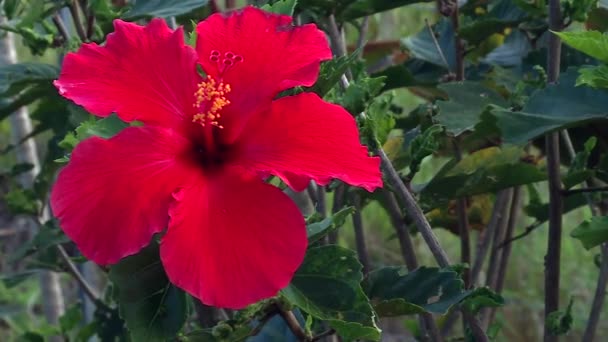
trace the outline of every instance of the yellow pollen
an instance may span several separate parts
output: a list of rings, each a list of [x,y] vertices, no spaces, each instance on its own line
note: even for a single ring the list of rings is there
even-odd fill
[[[212,78],[208,78],[198,84],[198,88],[194,95],[195,99],[194,107],[203,110],[193,116],[192,121],[198,123],[203,127],[208,124],[215,126],[221,129],[224,127],[218,121],[221,117],[221,109],[230,104],[230,101],[225,97],[231,90],[230,85],[219,82]]]

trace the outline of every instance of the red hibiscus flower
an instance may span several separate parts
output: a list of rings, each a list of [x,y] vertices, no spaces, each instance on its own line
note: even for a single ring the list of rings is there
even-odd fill
[[[170,280],[208,305],[238,308],[274,295],[288,284],[303,259],[307,245],[304,219],[295,204],[279,189],[262,181],[269,175],[277,175],[295,190],[303,190],[311,179],[326,185],[333,177],[370,191],[382,185],[378,158],[368,156],[366,148],[360,144],[355,121],[342,107],[322,101],[316,94],[306,93],[274,99],[279,92],[295,86],[310,86],[316,81],[321,61],[332,58],[326,38],[314,25],[292,26],[290,17],[272,14],[250,7],[227,15],[214,14],[198,25],[196,50],[184,44],[184,33],[181,28],[173,31],[160,19],[154,19],[145,27],[117,20],[104,46],[85,44],[75,53],[66,55],[60,77],[55,83],[61,94],[101,118],[115,113],[125,122],[140,121],[145,125],[128,127],[110,139],[92,137],[80,143],[72,153],[70,162],[60,173],[51,195],[52,208],[66,234],[74,241],[85,256],[99,264],[111,264],[138,252],[149,243],[154,234],[166,231],[159,242],[161,259]],[[201,76],[196,68],[201,66],[206,76]]]

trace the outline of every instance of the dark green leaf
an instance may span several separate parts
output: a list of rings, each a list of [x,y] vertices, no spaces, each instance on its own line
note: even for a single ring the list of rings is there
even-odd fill
[[[307,234],[309,243],[315,242],[321,239],[331,232],[335,231],[343,225],[347,217],[354,212],[354,207],[347,207],[342,209],[336,213],[326,218],[319,222],[312,223],[307,225]]]
[[[298,0],[280,0],[271,4],[267,4],[261,7],[263,10],[274,13],[292,16],[296,5]]]
[[[58,145],[65,150],[70,151],[81,141],[92,136],[98,136],[106,139],[110,138],[128,126],[128,125],[114,114],[102,119],[96,119],[91,117],[86,121],[82,122],[76,129],[74,134],[69,132],[64,139]]]
[[[448,66],[439,52],[430,32],[427,27],[423,27],[421,31],[415,35],[402,40],[403,45],[410,51],[415,58],[432,63],[445,69],[454,70],[456,63],[454,41],[453,36],[454,32],[449,19],[443,18],[433,27],[434,34],[437,38],[438,43],[447,61]]]
[[[291,284],[281,293],[291,302],[302,310],[318,319],[327,321],[344,340],[367,339],[376,341],[380,339],[380,332],[374,321],[374,314],[369,301],[361,289],[360,283],[363,277],[361,271],[362,267],[353,251],[333,245],[310,248],[302,265],[296,273]]]
[[[608,119],[608,98],[605,91],[593,89],[588,87],[574,87],[577,75],[576,69],[571,69],[560,75],[559,84],[549,85],[544,89],[538,91],[533,94],[521,112],[515,112],[499,107],[493,107],[491,114],[496,120],[496,124],[500,131],[505,142],[512,143],[522,143],[551,131],[584,124],[592,120]]]
[[[587,167],[588,160],[597,142],[597,137],[591,137],[584,143],[584,149],[576,154],[568,170],[566,177],[563,177],[562,180],[566,189],[570,188],[575,185],[580,183],[591,177],[593,174]]]
[[[26,257],[63,243],[69,242],[69,238],[55,225],[54,221],[50,221],[41,227],[34,237],[29,241],[20,246],[11,256],[9,260],[13,262],[20,260]]]
[[[571,232],[570,236],[581,241],[583,245],[586,249],[590,249],[603,243],[604,242],[608,241],[608,216],[595,216],[583,222]]]
[[[0,275],[0,279],[7,288],[11,288],[30,278],[31,276],[39,274],[40,270],[36,270],[32,269],[33,270],[28,270],[21,272],[10,274]]]
[[[436,152],[440,146],[439,135],[444,131],[440,125],[432,125],[419,135],[414,138],[408,148],[408,150],[410,157],[410,164],[409,166],[411,175],[418,172],[420,164],[421,164],[423,159],[429,155]]]
[[[449,100],[445,101],[437,101],[439,112],[435,117],[438,122],[444,126],[448,132],[456,136],[464,132],[472,129],[480,120],[480,116],[490,104],[495,104],[503,106],[507,105],[506,101],[497,93],[478,82],[472,81],[465,81],[443,84],[438,87],[438,88],[448,94]]]
[[[41,84],[49,84],[58,77],[59,69],[53,65],[42,63],[25,62],[23,63],[4,65],[0,66],[0,95],[7,93],[13,95],[27,86]]]
[[[363,283],[364,291],[374,303],[374,307],[380,316],[394,316],[414,314],[422,312],[428,312],[444,314],[454,305],[460,302],[469,295],[469,291],[464,291],[464,284],[458,273],[452,270],[443,270],[438,268],[422,267],[408,273],[404,267],[383,267],[369,273]]]
[[[39,201],[36,195],[32,190],[28,189],[24,189],[20,187],[15,187],[8,192],[4,195],[4,199],[8,208],[11,213],[16,214],[37,215],[39,211],[40,205]]]
[[[385,91],[398,88],[407,87],[414,87],[418,86],[429,87],[434,87],[437,83],[437,79],[430,79],[418,78],[418,74],[415,75],[413,71],[408,68],[412,63],[405,63],[407,64],[396,65],[392,66],[372,75],[374,77],[385,77],[385,84],[382,90]]]
[[[126,258],[111,268],[109,275],[117,290],[121,317],[125,320],[133,341],[163,341],[174,337],[186,321],[187,315],[187,305],[185,293],[170,283],[161,263],[157,244],[153,242],[152,244],[137,254]]]
[[[486,18],[482,17],[478,20],[476,20],[460,28],[459,32],[461,37],[471,45],[477,45],[481,43],[490,36],[497,33],[504,33],[506,29],[515,27],[519,24],[520,20],[512,21],[507,21],[496,18]]]
[[[339,14],[339,18],[344,21],[348,21],[352,20],[377,13],[412,4],[426,2],[431,2],[431,0],[354,0]]]
[[[142,17],[160,17],[167,18],[172,16],[176,16],[188,13],[194,10],[202,7],[206,5],[208,1],[206,0],[148,0],[144,1],[137,1],[122,17],[130,20]]]
[[[507,146],[502,148],[496,147],[486,148],[465,156],[462,160],[454,164],[448,164],[443,171],[422,188],[421,193],[423,202],[430,203],[445,203],[449,199],[491,192],[514,186],[546,180],[546,172],[534,164],[522,160],[525,155],[521,148],[513,146]]]
[[[359,55],[359,51],[355,51],[347,56],[342,56],[332,59],[321,64],[318,80],[309,90],[316,93],[321,97],[325,96],[339,81],[342,76],[351,66],[357,62]]]

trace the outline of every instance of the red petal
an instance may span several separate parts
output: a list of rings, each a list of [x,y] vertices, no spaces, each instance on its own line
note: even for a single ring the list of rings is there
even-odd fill
[[[153,234],[165,229],[168,221],[168,206],[172,198],[171,194],[181,183],[186,182],[193,172],[178,156],[183,156],[190,147],[189,142],[172,130],[148,127],[129,127],[108,141],[94,136],[82,142],[74,149],[69,164],[60,172],[51,194],[51,204],[53,211],[65,233],[73,240],[84,255],[99,264],[111,264],[126,256],[134,254],[149,243]]]
[[[239,141],[242,150],[241,163],[255,170],[271,173],[280,177],[296,190],[301,190],[302,180],[294,181],[293,175],[306,176],[321,184],[326,184],[334,177],[352,185],[362,187],[370,191],[382,186],[382,181],[379,166],[381,161],[376,157],[369,157],[366,147],[361,145],[355,120],[346,110],[339,106],[325,102],[313,93],[303,93],[295,96],[285,97],[273,102],[271,109],[268,113],[256,115],[245,129]]]
[[[197,50],[203,68],[209,75],[218,78],[221,73],[216,62],[211,61],[210,56],[215,51],[220,53],[220,64],[226,53],[232,53],[242,57],[242,62],[237,62],[222,74],[223,82],[231,85],[232,90],[228,97],[232,103],[224,109],[231,114],[224,116],[225,123],[223,127],[227,127],[230,141],[237,135],[244,124],[243,116],[263,106],[268,106],[271,99],[281,91],[297,86],[312,86],[317,79],[320,62],[331,58],[331,51],[324,33],[311,24],[295,27],[291,25],[292,17],[269,13],[253,7],[246,8],[227,14],[214,14],[197,26],[198,39]]]
[[[175,195],[176,201],[170,211],[171,220],[167,233],[161,241],[161,259],[171,281],[208,305],[238,309],[265,298],[276,295],[278,291],[288,285],[294,273],[304,258],[307,242],[304,219],[295,204],[276,187],[263,183],[258,177],[244,174],[242,170],[232,170],[226,169],[209,176],[208,182],[184,189]]]
[[[191,48],[184,45],[184,34],[181,28],[175,31],[170,30],[162,19],[154,19],[145,27],[119,20],[114,21],[115,32],[109,35],[106,43],[103,47],[93,43],[85,44],[75,53],[70,53],[65,57],[60,77],[55,83],[62,95],[72,100],[94,114],[104,117],[116,112],[120,118],[128,122],[138,120],[149,124],[174,125],[186,114],[190,119],[193,112],[194,94],[199,76],[196,71],[196,52]]]

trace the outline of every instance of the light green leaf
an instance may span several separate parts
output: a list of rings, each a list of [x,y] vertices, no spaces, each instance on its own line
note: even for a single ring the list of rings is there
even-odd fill
[[[307,225],[307,233],[309,244],[315,242],[319,240],[328,234],[336,230],[341,227],[344,223],[347,217],[354,212],[354,207],[347,207],[342,209],[336,213],[326,218],[319,222],[315,222]]]
[[[295,7],[297,3],[297,0],[280,0],[271,4],[267,4],[261,7],[263,10],[274,13],[292,16],[294,12]]]
[[[602,33],[598,31],[582,31],[578,32],[552,32],[559,36],[564,43],[603,62],[608,63],[608,35]]]
[[[571,232],[570,236],[581,241],[583,245],[586,249],[590,249],[603,243],[608,241],[608,216],[595,216],[583,222]]]
[[[597,66],[582,67],[578,70],[580,74],[576,82],[576,86],[586,85],[595,88],[608,88],[608,65],[601,65]]]

